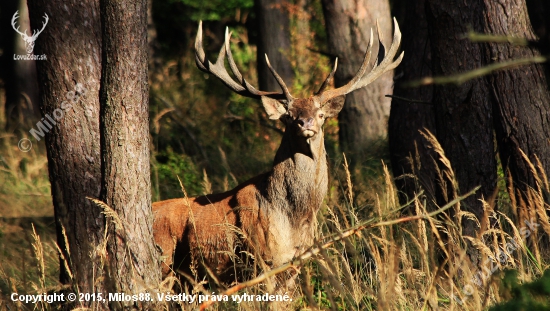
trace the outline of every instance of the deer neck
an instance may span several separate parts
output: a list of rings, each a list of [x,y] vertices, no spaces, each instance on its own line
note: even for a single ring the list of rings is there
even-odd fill
[[[267,197],[270,202],[274,203],[272,206],[279,208],[293,216],[298,216],[306,214],[313,217],[321,205],[327,191],[328,183],[328,177],[326,157],[323,134],[322,130],[313,137],[308,140],[303,137],[297,137],[288,131],[285,131],[281,144],[276,154],[273,168],[267,179]],[[297,219],[301,217],[291,217],[291,219]]]

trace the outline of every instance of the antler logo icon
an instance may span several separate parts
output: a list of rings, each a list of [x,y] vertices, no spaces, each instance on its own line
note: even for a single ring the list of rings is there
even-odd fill
[[[33,29],[33,33],[31,37],[27,35],[27,31],[26,29],[23,33],[19,29],[20,27],[16,25],[16,21],[19,17],[19,14],[17,10],[11,21],[12,26],[15,31],[20,34],[25,42],[26,48],[27,53],[31,54],[33,51],[36,39],[45,28],[49,20],[49,18],[47,14],[45,12],[44,17],[45,21],[43,22],[42,29],[38,31]]]

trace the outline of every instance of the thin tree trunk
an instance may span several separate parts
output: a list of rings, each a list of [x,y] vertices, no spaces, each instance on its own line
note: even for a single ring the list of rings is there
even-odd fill
[[[7,45],[8,49],[4,51],[4,66],[1,67],[7,70],[4,81],[6,84],[6,103],[5,107],[6,125],[6,130],[9,132],[18,131],[27,132],[35,121],[40,118],[38,99],[38,88],[36,72],[36,65],[34,60],[14,60],[14,54],[21,55],[27,55],[25,42],[21,36],[15,32],[7,21],[11,19],[17,10],[19,17],[16,21],[16,24],[23,33],[26,29],[29,34],[36,28],[31,28],[28,15],[27,4],[26,0],[12,2],[17,6],[6,5],[6,10],[2,14],[2,18],[5,22],[5,29],[2,30],[11,42]],[[42,26],[38,22],[36,26]]]
[[[402,48],[405,52],[405,56],[401,64],[396,70],[396,74],[401,76],[393,94],[401,99],[393,98],[391,108],[388,131],[388,136],[392,168],[401,203],[403,204],[409,200],[423,188],[431,198],[435,198],[435,169],[433,161],[436,157],[432,149],[419,132],[425,129],[436,135],[434,107],[432,102],[433,86],[426,86],[415,88],[399,87],[405,82],[432,75],[431,66],[431,52],[425,10],[425,0],[412,1],[404,0],[399,3],[403,8],[405,16],[400,24],[403,35]]]
[[[479,199],[483,198],[488,199],[496,188],[496,164],[492,123],[493,117],[488,83],[484,78],[478,78],[459,85],[434,85],[433,101],[435,109],[437,137],[452,165],[460,193],[464,193],[480,185],[480,191],[460,203],[463,209],[473,213],[480,219],[483,212],[483,206]],[[483,15],[484,6],[482,0],[461,1],[453,0],[427,0],[427,13],[432,51],[432,66],[434,75],[450,75],[482,67],[487,63],[483,56],[482,46],[478,43],[472,43],[460,37],[471,28],[482,33],[484,24]],[[452,177],[438,182],[441,189],[438,202],[442,204],[452,200],[455,196]],[[475,228],[473,222],[467,222],[464,229],[466,234],[473,235]]]
[[[149,137],[147,55],[147,1],[111,0],[101,0],[101,9],[103,36],[103,69],[100,95],[101,107],[101,134],[103,183],[101,199],[114,210],[120,220],[110,218],[107,246],[108,261],[107,266],[109,291],[136,294],[158,287],[161,278],[159,255],[153,239],[152,222],[149,147]],[[134,302],[134,307],[138,307],[139,302]],[[140,309],[147,306],[139,305]],[[121,308],[113,305],[115,309]]]
[[[258,80],[260,89],[266,91],[281,91],[280,87],[271,73],[268,68],[265,59],[265,54],[267,54],[272,66],[283,79],[289,88],[293,86],[294,73],[289,60],[290,48],[290,44],[289,17],[287,12],[287,8],[284,7],[285,1],[281,0],[255,0],[255,7],[258,24],[258,41],[257,54]]]
[[[361,0],[357,1],[347,0],[338,1],[332,0],[322,0],[325,19],[330,53],[339,57],[338,69],[335,75],[335,86],[339,87],[350,81],[357,72],[364,58],[364,54],[369,43],[370,33],[372,28],[376,41],[376,21],[378,20],[387,49],[391,41],[393,25],[388,1],[372,0]],[[372,141],[387,136],[387,120],[389,113],[391,100],[384,95],[392,94],[393,84],[393,72],[388,72],[368,86],[347,95],[346,102],[338,117],[340,142],[342,150],[350,154],[353,158],[358,159]]]
[[[7,21],[9,21],[19,6],[19,1],[8,1],[2,3],[0,9],[0,20],[5,21],[0,24],[0,46],[2,49],[2,53],[0,56],[0,68],[3,68],[0,72],[5,92],[5,97],[4,114],[7,120],[6,121],[5,128],[7,132],[11,131],[12,127],[9,120],[13,110],[16,105],[18,96],[18,92],[16,89],[14,66],[13,54],[15,53],[15,40],[21,37],[13,31],[12,26]]]
[[[29,0],[30,22],[35,27],[42,25],[44,13],[48,14],[50,19],[47,26],[38,39],[34,50],[37,55],[45,54],[48,61],[37,61],[37,67],[40,90],[40,108],[44,118],[43,123],[51,124],[51,129],[45,131],[49,171],[57,229],[57,242],[71,272],[67,271],[65,263],[61,262],[61,282],[73,284],[73,293],[77,289],[83,293],[103,292],[102,283],[96,281],[102,277],[101,257],[98,248],[103,240],[104,218],[100,210],[85,197],[99,197],[101,188],[101,166],[99,128],[99,102],[98,98],[101,70],[101,36],[98,1],[36,0]],[[91,307],[91,303],[83,302],[78,306]],[[85,90],[76,86],[81,83]],[[49,118],[55,118],[53,123]]]
[[[543,65],[536,64],[494,73],[488,78],[495,103],[494,107],[496,133],[501,160],[504,168],[510,171],[516,188],[523,193],[529,188],[540,189],[529,165],[521,153],[522,150],[536,167],[538,158],[541,162],[545,175],[550,177],[550,95]],[[485,0],[486,10],[486,33],[526,38],[534,40],[535,38],[527,12],[525,0],[504,0],[497,3]],[[495,62],[502,62],[514,59],[534,57],[541,55],[535,48],[514,46],[507,44],[488,44],[488,57]]]

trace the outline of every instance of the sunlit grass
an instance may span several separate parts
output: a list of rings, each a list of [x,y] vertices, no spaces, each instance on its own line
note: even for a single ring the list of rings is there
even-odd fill
[[[492,205],[487,204],[482,219],[475,220],[480,226],[475,237],[462,236],[458,219],[434,217],[378,227],[370,227],[331,245],[313,256],[303,265],[291,308],[298,309],[367,310],[415,310],[432,309],[455,310],[481,310],[506,300],[499,288],[505,269],[516,269],[519,282],[527,282],[537,279],[548,267],[549,260],[545,238],[550,232],[550,226],[547,215],[549,207],[544,196],[549,192],[547,176],[542,175],[538,164],[533,164],[533,172],[537,174],[540,186],[521,197],[511,184],[510,195]],[[402,217],[392,177],[384,163],[370,169],[381,173],[363,175],[349,171],[344,157],[332,171],[330,192],[318,217],[318,241],[322,242],[370,219],[389,220]],[[47,223],[37,220],[35,230],[30,224],[10,223],[2,215],[1,240],[4,260],[0,264],[0,280],[2,292],[39,293],[61,287],[56,281],[59,267],[52,219]],[[8,163],[1,172],[8,178],[3,179],[0,192],[7,202],[16,202],[20,208],[9,208],[4,205],[2,211],[13,213],[10,217],[52,216],[44,214],[50,201],[40,207],[21,199],[23,191],[34,191],[48,196],[47,178],[44,155],[19,153],[7,144],[3,149],[10,148]],[[243,303],[225,302],[212,307],[219,310],[261,310],[261,303]],[[413,215],[424,215],[428,213],[425,195],[420,194],[411,203]],[[187,288],[188,294],[211,293],[205,283],[199,282],[196,288]],[[264,293],[269,288],[256,284],[237,293]],[[212,183],[208,188],[225,187],[201,176],[197,176],[203,185]],[[173,279],[159,285],[159,289],[169,290],[177,280]],[[474,217],[461,211],[459,202],[455,207],[454,214],[460,217]],[[18,161],[30,161],[25,175]],[[183,304],[184,309],[198,306]],[[354,179],[364,179],[360,184]],[[32,206],[37,208],[33,215]]]

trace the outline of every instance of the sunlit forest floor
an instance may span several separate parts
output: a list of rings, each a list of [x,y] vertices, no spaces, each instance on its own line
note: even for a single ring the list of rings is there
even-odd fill
[[[501,172],[498,193],[487,205],[481,220],[461,209],[460,202],[454,202],[449,210],[455,216],[427,215],[436,208],[426,193],[412,199],[406,210],[399,204],[393,178],[389,172],[386,141],[374,143],[371,152],[360,157],[361,161],[348,168],[338,150],[336,121],[330,121],[325,128],[331,178],[329,192],[318,218],[318,241],[326,241],[370,220],[367,228],[327,247],[311,258],[303,266],[292,304],[283,308],[301,310],[471,310],[519,310],[520,306],[541,310],[549,309],[550,285],[548,235],[550,231],[548,196],[550,192],[548,177],[538,173],[541,190],[532,190],[525,201],[508,194],[505,174]],[[231,95],[217,82],[208,80],[196,70],[189,70],[193,64],[185,61],[173,61],[152,73],[151,91],[152,191],[154,201],[182,195],[179,177],[190,196],[223,191],[269,168],[280,139],[281,128],[279,124],[267,120],[258,103]],[[23,153],[18,149],[16,136],[0,131],[0,310],[7,307],[45,310],[54,306],[40,305],[14,305],[9,298],[9,293],[40,293],[59,290],[63,287],[58,282],[59,266],[46,156],[43,142],[35,143],[29,152]],[[241,303],[225,302],[213,305],[213,310],[266,310],[259,302]],[[479,231],[475,237],[463,236],[460,224],[467,219],[474,220]],[[263,293],[266,287],[260,285],[243,289],[241,293]],[[253,55],[254,51],[237,50],[233,54]],[[255,65],[244,61],[246,57],[240,57],[241,68]],[[421,219],[403,219],[410,215],[426,215]],[[456,196],[465,195],[471,188],[460,192],[456,189]],[[444,155],[436,141],[432,141],[434,148]],[[442,174],[455,175],[449,166]],[[4,116],[0,114],[0,128],[4,128]],[[184,304],[182,309],[192,309],[198,306]],[[533,171],[540,173],[537,163],[533,163]],[[323,73],[329,68],[317,68]]]

